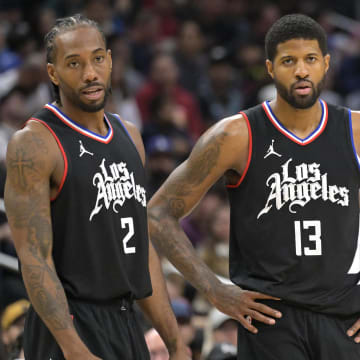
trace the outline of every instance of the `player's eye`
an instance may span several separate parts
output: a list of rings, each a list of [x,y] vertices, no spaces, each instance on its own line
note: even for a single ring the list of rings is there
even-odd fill
[[[104,56],[103,55],[99,55],[95,57],[95,61],[99,63],[103,62],[104,58]]]
[[[77,68],[79,66],[79,62],[77,61],[72,61],[68,63],[68,66],[71,68]]]
[[[316,61],[316,57],[314,56],[309,56],[308,58],[308,62],[312,63]]]
[[[285,65],[290,65],[294,63],[292,62],[294,62],[292,58],[287,58],[285,59],[281,62]]]

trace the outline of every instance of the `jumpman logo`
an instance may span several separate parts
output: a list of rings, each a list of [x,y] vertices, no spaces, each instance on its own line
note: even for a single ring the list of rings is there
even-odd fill
[[[86,153],[92,156],[94,155],[94,154],[85,149],[84,145],[83,145],[81,140],[79,140],[80,146],[80,152],[79,157],[81,157]]]
[[[282,157],[282,155],[278,153],[274,150],[274,141],[272,138],[272,142],[267,151],[264,157],[264,159],[271,155],[275,155],[279,157]]]

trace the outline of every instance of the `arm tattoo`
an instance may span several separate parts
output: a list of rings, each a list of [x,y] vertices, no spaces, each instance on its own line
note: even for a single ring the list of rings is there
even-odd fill
[[[48,176],[52,166],[49,162],[47,155],[49,151],[45,141],[37,134],[33,132],[26,132],[19,140],[9,146],[7,164],[7,183],[5,197],[7,214],[12,231],[19,237],[14,239],[19,241],[20,250],[23,255],[21,259],[22,276],[32,303],[35,309],[51,330],[60,330],[74,328],[70,315],[64,290],[55,270],[51,257],[52,245],[52,230],[50,216],[50,187]]]
[[[13,175],[15,176],[17,185],[23,190],[27,189],[28,185],[28,181],[26,173],[29,171],[34,171],[34,162],[32,158],[28,156],[23,148],[21,148],[16,151],[16,157],[12,159],[10,159],[9,165],[10,169],[13,169]]]
[[[185,210],[185,202],[183,199],[179,198],[170,198],[168,201],[168,207],[170,211],[170,212],[174,217],[179,218],[184,214]]]
[[[201,183],[216,165],[220,154],[220,149],[225,140],[227,133],[223,133],[218,136],[213,136],[207,141],[208,145],[204,144],[205,140],[201,139],[194,149],[194,159],[190,170],[185,179],[190,185],[197,185]]]
[[[27,241],[28,247],[30,253],[39,265],[22,265],[22,271],[25,283],[26,282],[30,297],[35,308],[39,314],[55,330],[61,330],[73,327],[69,312],[63,287],[56,273],[45,260],[49,255],[51,248],[51,241],[52,231],[51,226],[48,220],[40,215],[36,214],[30,218],[28,226],[28,237]]]
[[[186,206],[185,197],[190,197],[194,187],[200,185],[206,178],[213,168],[217,166],[221,151],[221,147],[227,137],[227,133],[222,133],[221,135],[213,137],[204,144],[202,140],[196,145],[186,167],[186,172],[178,174],[175,173],[166,185],[166,188],[159,197],[158,203],[149,210],[149,227],[151,240],[159,251],[167,256],[170,260],[198,290],[207,295],[218,281],[209,269],[198,257],[192,245],[182,229],[178,221],[187,211]]]
[[[44,141],[36,134],[27,134],[27,135],[16,147],[13,151],[8,152],[7,171],[8,172],[7,179],[12,184],[11,189],[7,191],[7,197],[12,201],[6,201],[6,211],[10,221],[15,228],[23,228],[27,226],[30,218],[34,212],[39,212],[43,205],[37,191],[38,184],[41,179],[40,172],[44,167],[44,154],[48,154],[48,149]],[[27,200],[25,202],[21,195],[25,195]]]
[[[44,157],[44,154],[48,154],[48,148],[42,138],[34,133],[26,135],[22,140],[21,144],[17,144],[16,147],[9,157],[10,157],[7,163],[8,172],[13,179],[14,184],[17,189],[21,191],[29,191],[36,186],[36,182],[39,178],[39,170],[41,170],[44,165],[43,161],[40,157]]]
[[[64,291],[54,271],[45,262],[41,265],[22,265],[22,273],[32,302],[36,310],[43,319],[55,330],[62,330],[72,328],[73,326],[66,302]]]
[[[51,226],[49,222],[44,218],[39,215],[33,215],[30,219],[28,226],[28,239],[29,249],[32,254],[37,258],[39,250],[41,258],[45,258],[48,256],[51,244],[51,240],[49,236],[52,232]]]
[[[153,208],[149,215],[149,221],[150,237],[158,252],[164,254],[194,287],[206,296],[213,288],[217,280],[206,266],[198,257],[191,243],[183,231],[178,221],[171,217],[164,217],[158,208]],[[158,215],[154,214],[158,212]]]
[[[211,137],[204,145],[205,140],[201,139],[194,149],[190,160],[189,158],[190,165],[188,165],[186,173],[174,177],[168,187],[163,198],[164,202],[166,205],[163,210],[165,214],[169,213],[176,218],[179,218],[185,214],[185,202],[183,197],[191,195],[192,189],[202,183],[211,171],[217,165],[221,150],[221,147],[225,140],[228,134],[224,132],[220,135]]]

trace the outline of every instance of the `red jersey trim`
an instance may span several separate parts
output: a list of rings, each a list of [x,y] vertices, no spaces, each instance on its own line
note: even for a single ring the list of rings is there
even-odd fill
[[[68,171],[68,161],[63,147],[59,139],[55,133],[47,123],[42,120],[33,117],[28,120],[28,121],[32,120],[37,121],[44,125],[51,133],[55,139],[58,145],[63,157],[64,163],[64,172],[57,192],[55,196],[49,199],[53,201],[57,198],[61,191],[63,187]]]
[[[315,130],[310,134],[306,138],[302,139],[298,137],[294,134],[288,130],[281,124],[273,113],[268,102],[262,102],[262,106],[268,118],[277,130],[294,142],[302,146],[304,146],[314,141],[320,136],[325,129],[327,124],[328,118],[328,110],[326,102],[320,99],[320,103],[322,108],[322,116],[319,124]]]
[[[226,185],[226,187],[231,188],[235,188],[239,187],[246,175],[249,167],[250,165],[252,154],[252,133],[249,121],[247,116],[244,112],[240,112],[240,113],[244,118],[246,121],[247,126],[248,130],[249,137],[248,156],[247,163],[243,173],[239,180],[237,184],[232,185],[230,184]]]
[[[62,122],[71,128],[75,131],[94,140],[107,144],[112,140],[114,131],[110,122],[107,118],[105,114],[104,115],[105,120],[109,127],[109,131],[107,135],[104,137],[93,132],[83,127],[76,123],[64,114],[58,109],[53,105],[47,103],[44,107],[54,113],[54,115],[58,117]]]

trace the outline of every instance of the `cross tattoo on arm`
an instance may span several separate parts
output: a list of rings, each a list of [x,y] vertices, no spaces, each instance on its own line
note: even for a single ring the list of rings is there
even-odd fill
[[[32,159],[30,158],[26,158],[26,154],[24,150],[20,149],[16,151],[16,159],[12,160],[10,160],[10,167],[16,169],[17,171],[18,182],[20,186],[22,189],[26,189],[27,185],[28,185],[25,174],[25,168],[32,169],[34,168],[34,163]]]

